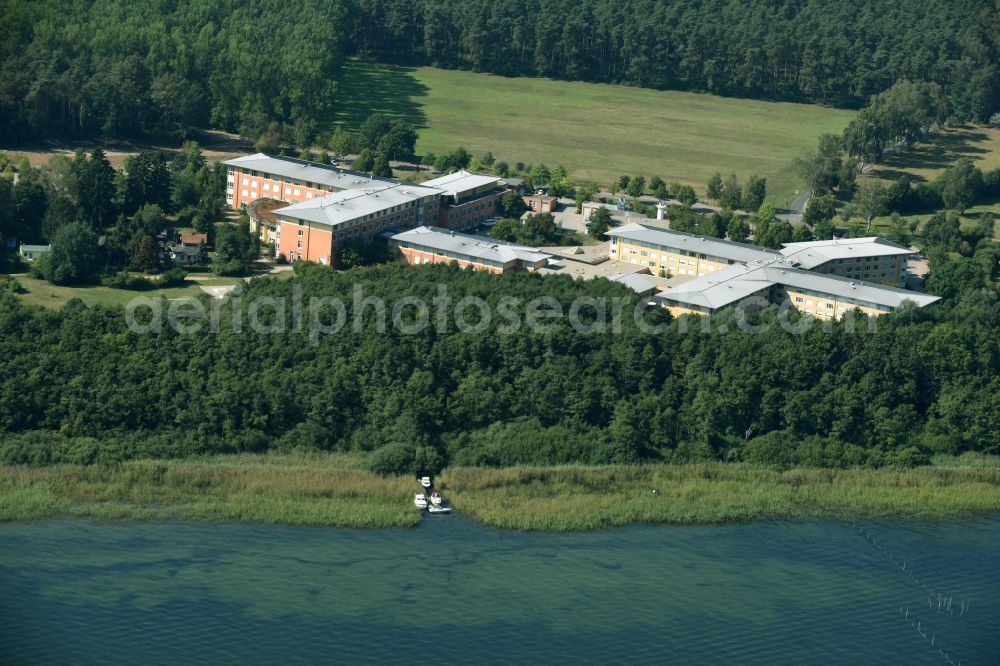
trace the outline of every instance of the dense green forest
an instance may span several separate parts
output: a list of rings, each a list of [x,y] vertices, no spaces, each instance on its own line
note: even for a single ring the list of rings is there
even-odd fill
[[[950,287],[944,300],[923,310],[908,307],[879,319],[873,330],[860,314],[794,334],[775,324],[775,307],[750,317],[771,325],[760,335],[738,331],[732,311],[713,316],[711,333],[703,331],[701,319],[669,321],[664,309],[646,311],[647,323],[665,326],[660,334],[643,333],[631,315],[636,296],[618,283],[526,274],[494,275],[445,266],[382,265],[337,273],[325,267],[301,264],[294,279],[254,278],[242,294],[243,304],[264,296],[283,297],[340,296],[347,305],[346,322],[362,311],[367,327],[347,326],[310,344],[308,334],[294,330],[292,305],[284,310],[284,332],[257,332],[245,323],[234,333],[231,308],[223,308],[218,333],[177,334],[170,326],[151,336],[129,332],[122,310],[71,303],[57,312],[25,306],[12,294],[0,294],[0,433],[0,463],[107,462],[135,457],[294,449],[374,451],[371,462],[378,471],[432,470],[446,464],[496,465],[717,459],[822,466],[915,464],[934,452],[1000,451],[1000,304],[976,272],[977,256],[941,269]],[[626,298],[622,331],[577,331],[564,319],[551,320],[554,330],[504,332],[498,316],[480,334],[434,323],[418,334],[403,334],[391,325],[379,333],[376,307],[355,308],[354,289],[386,300],[388,309],[408,295],[431,301],[445,283],[453,301],[473,293],[496,307],[501,296],[522,299],[512,310],[523,318],[527,299],[549,295],[565,307],[580,295]],[[463,317],[475,322],[475,307]]]
[[[0,139],[10,142],[50,137],[102,136],[106,137],[183,136],[190,128],[214,126],[256,138],[278,123],[286,142],[302,146],[329,128],[328,117],[338,103],[337,81],[344,59],[356,53],[394,63],[460,68],[516,76],[537,76],[711,92],[715,94],[860,107],[872,96],[905,79],[939,84],[952,118],[984,121],[1000,108],[1000,10],[988,0],[879,0],[862,4],[846,0],[677,0],[669,3],[650,0],[523,0],[488,2],[481,0],[314,0],[242,2],[227,0],[185,2],[96,0],[0,0],[5,39],[0,44]]]
[[[349,46],[350,6],[341,2],[264,0],[250,3],[234,0],[199,0],[194,2],[62,0],[0,0],[5,39],[0,44],[0,137],[8,140],[89,135],[117,138],[183,135],[188,128],[212,126],[236,130],[257,138],[272,121],[287,121],[305,143],[335,100],[335,81]]]

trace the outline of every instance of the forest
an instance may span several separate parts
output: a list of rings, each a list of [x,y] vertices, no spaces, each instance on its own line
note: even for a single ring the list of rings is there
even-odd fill
[[[1000,9],[986,0],[881,0],[861,4],[846,0],[679,0],[667,3],[650,0],[518,0],[500,3],[477,0],[314,0],[242,2],[223,0],[176,3],[153,1],[0,0],[6,38],[0,44],[0,140],[12,143],[49,138],[187,137],[193,128],[216,127],[254,139],[279,130],[285,143],[303,147],[330,128],[329,117],[338,104],[337,81],[346,58],[357,55],[403,65],[429,65],[517,76],[535,76],[704,92],[728,96],[809,102],[857,108],[898,82],[909,80],[940,85],[949,119],[985,121],[1000,109]]]
[[[937,278],[946,299],[925,309],[905,307],[870,326],[861,314],[809,327],[800,335],[777,325],[775,307],[751,314],[751,323],[771,324],[759,335],[739,331],[732,311],[712,316],[709,330],[655,308],[640,315],[664,331],[650,335],[629,315],[620,329],[580,331],[558,318],[550,330],[504,330],[495,316],[479,334],[436,323],[415,334],[348,326],[312,341],[295,329],[290,308],[280,315],[283,329],[268,333],[245,325],[246,312],[223,307],[219,329],[183,335],[165,325],[157,335],[130,332],[122,310],[71,302],[57,312],[26,306],[8,292],[0,296],[0,463],[110,463],[135,458],[264,451],[353,451],[367,454],[370,468],[383,474],[436,470],[448,465],[499,466],[526,464],[746,461],[780,467],[916,465],[935,453],[1000,452],[1000,304],[974,259],[958,259]],[[444,265],[413,267],[395,263],[340,272],[301,263],[292,279],[254,278],[241,293],[244,304],[260,297],[341,297],[348,307],[347,319],[376,317],[376,308],[357,309],[351,295],[357,286],[392,307],[408,296],[431,300],[444,283],[454,301],[472,293],[495,307],[501,297],[522,299],[513,311],[523,314],[524,302],[543,295],[564,307],[580,296],[622,297],[628,314],[638,300],[625,286],[605,280],[577,281],[568,276],[495,275]],[[276,324],[280,316],[265,308],[267,323]]]

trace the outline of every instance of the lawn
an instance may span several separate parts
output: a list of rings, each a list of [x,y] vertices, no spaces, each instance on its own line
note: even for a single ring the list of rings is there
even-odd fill
[[[143,291],[134,291],[98,286],[67,287],[54,285],[49,282],[17,274],[16,279],[26,291],[18,295],[25,303],[57,309],[73,298],[80,298],[85,304],[112,306],[124,305],[134,298],[141,296],[148,297],[164,297],[169,299],[188,298],[196,297],[205,293],[195,284],[181,287]]]
[[[593,179],[604,187],[617,175],[659,175],[662,179],[692,184],[702,195],[710,174],[735,172],[742,180],[754,172],[768,178],[769,190],[781,204],[799,186],[791,162],[803,150],[814,147],[819,133],[839,133],[853,116],[854,112],[809,105],[755,101],[691,93],[532,78],[509,78],[485,74],[429,68],[406,68],[351,61],[340,83],[339,110],[332,121],[355,129],[368,113],[379,111],[407,119],[420,129],[417,153],[443,153],[462,145],[475,156],[490,150],[499,161],[565,165],[574,180]]]
[[[914,182],[931,182],[948,167],[961,158],[968,158],[984,172],[1000,167],[1000,129],[974,126],[961,126],[942,130],[932,135],[929,140],[873,166],[859,179],[859,183],[877,181],[888,186],[906,174]],[[985,212],[1000,216],[1000,200],[977,203],[965,211],[960,218],[963,229],[975,224]],[[904,216],[909,221],[916,221],[921,230],[931,214]],[[888,218],[877,219],[876,226],[884,226]]]
[[[874,165],[865,172],[864,179],[877,179],[888,185],[897,180],[905,173],[914,182],[930,182],[960,158],[968,158],[984,172],[1000,167],[1000,129],[975,126],[959,126],[941,130],[931,135],[929,140],[888,158],[882,163]]]

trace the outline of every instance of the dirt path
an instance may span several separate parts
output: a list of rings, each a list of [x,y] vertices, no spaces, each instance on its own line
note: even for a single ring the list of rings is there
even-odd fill
[[[33,166],[43,165],[55,154],[61,154],[71,158],[78,147],[88,151],[98,147],[103,148],[111,164],[117,169],[126,158],[142,152],[159,151],[169,154],[177,153],[181,147],[122,141],[99,142],[91,141],[82,141],[70,143],[44,143],[31,146],[19,147],[0,146],[0,151],[4,151],[13,162],[21,155],[25,155]],[[211,161],[221,161],[244,155],[252,151],[252,147],[245,143],[236,135],[214,130],[199,132],[197,138],[205,158]]]

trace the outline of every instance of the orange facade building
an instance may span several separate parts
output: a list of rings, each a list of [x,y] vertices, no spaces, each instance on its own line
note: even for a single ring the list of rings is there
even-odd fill
[[[305,260],[327,265],[336,265],[339,252],[344,243],[355,239],[367,242],[389,229],[408,228],[423,225],[426,220],[436,220],[439,214],[440,194],[438,190],[410,184],[391,184],[360,190],[348,190],[297,203],[274,211],[278,223],[274,240],[279,251],[291,261]]]
[[[414,265],[434,263],[454,263],[463,268],[500,273],[524,271],[532,272],[549,264],[553,259],[552,255],[542,252],[535,248],[498,241],[488,237],[462,234],[446,229],[423,226],[394,235],[390,241],[390,247],[400,252],[409,264]]]
[[[333,265],[341,245],[352,238],[368,241],[383,232],[425,225],[439,225],[454,229],[468,229],[498,216],[500,199],[506,190],[500,178],[462,171],[430,180],[418,185],[387,178],[372,177],[357,171],[285,157],[259,153],[227,161],[227,204],[234,209],[248,211],[253,219],[263,207],[274,212],[275,222],[266,224],[254,219],[262,241],[273,245],[291,261],[304,260]],[[291,204],[274,210],[275,201]]]
[[[507,190],[501,179],[495,176],[482,175],[469,172],[463,170],[423,182],[422,185],[436,188],[442,191],[442,203],[438,220],[435,225],[449,229],[458,230],[470,229],[500,215],[500,199]]]
[[[248,203],[263,198],[273,199],[290,203],[302,202],[345,190],[362,190],[368,188],[396,184],[395,180],[370,176],[362,172],[280,156],[271,156],[259,153],[225,161],[228,168],[226,195],[227,203],[232,209],[240,210]]]

